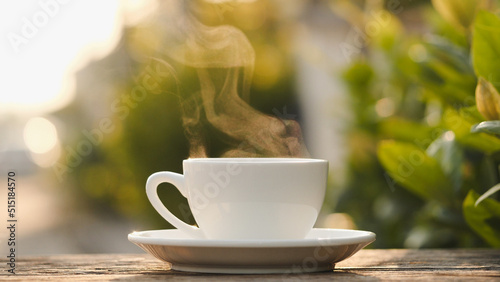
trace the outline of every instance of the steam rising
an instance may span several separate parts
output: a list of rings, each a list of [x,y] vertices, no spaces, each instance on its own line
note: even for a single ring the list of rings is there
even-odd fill
[[[254,109],[248,104],[252,77],[254,69],[255,53],[249,41],[242,31],[232,26],[225,25],[212,27],[204,25],[191,15],[185,12],[184,2],[176,2],[177,4],[167,8],[170,12],[167,19],[162,19],[166,32],[166,55],[178,62],[195,69],[199,80],[200,90],[189,97],[182,97],[183,111],[183,121],[187,136],[190,142],[190,157],[209,157],[204,141],[204,120],[223,135],[231,147],[221,156],[226,157],[299,157],[309,156],[304,144],[300,128],[297,122],[292,120],[284,120],[264,114]]]

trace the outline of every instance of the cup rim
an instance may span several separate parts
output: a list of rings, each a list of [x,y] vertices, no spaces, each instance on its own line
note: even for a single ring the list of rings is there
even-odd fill
[[[285,164],[300,163],[327,163],[328,161],[323,159],[305,158],[250,158],[245,158],[190,158],[183,161],[183,162],[194,163],[235,163],[242,164],[246,163],[259,164],[282,164],[287,163]]]

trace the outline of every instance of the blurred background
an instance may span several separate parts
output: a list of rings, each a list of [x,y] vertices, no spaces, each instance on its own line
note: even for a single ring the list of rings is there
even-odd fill
[[[249,104],[262,113],[299,122],[311,157],[330,160],[330,173],[327,196],[316,227],[361,229],[375,232],[378,240],[370,246],[375,248],[474,247],[499,246],[500,213],[496,185],[499,181],[498,167],[500,146],[494,126],[471,132],[472,125],[488,120],[499,120],[497,116],[486,116],[476,104],[478,77],[485,76],[489,97],[493,97],[499,78],[496,72],[481,73],[480,57],[474,60],[473,42],[491,37],[498,42],[474,46],[495,46],[500,40],[497,34],[474,38],[474,22],[482,10],[497,12],[497,1],[451,1],[235,0],[157,1],[151,0],[81,1],[44,0],[40,1],[8,1],[0,3],[0,129],[0,167],[2,176],[12,169],[17,173],[19,254],[142,252],[127,240],[127,234],[135,230],[171,228],[151,207],[144,192],[146,177],[157,171],[182,171],[182,160],[189,157],[189,144],[182,125],[182,97],[199,83],[193,70],[164,56],[156,60],[170,42],[161,35],[169,28],[163,19],[172,13],[172,2],[182,6],[181,13],[193,15],[208,27],[226,24],[242,29],[255,51],[255,64]],[[179,218],[194,224],[185,199],[174,189],[162,186],[160,197]],[[211,152],[221,152],[226,144],[215,133],[208,141]],[[482,14],[485,25],[496,25],[496,15]],[[491,192],[480,206],[476,201],[486,190]],[[1,194],[1,206],[6,206],[6,193]],[[8,234],[2,231],[0,237],[3,243]],[[6,244],[1,243],[0,250],[6,251]],[[6,223],[7,212],[0,214]],[[478,54],[490,54],[478,48]]]

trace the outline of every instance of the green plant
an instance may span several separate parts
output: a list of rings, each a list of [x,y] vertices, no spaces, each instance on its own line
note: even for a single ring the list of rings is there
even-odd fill
[[[500,67],[500,18],[492,12],[481,10],[486,7],[493,12],[495,5],[478,1],[466,1],[471,8],[458,9],[453,1],[432,1],[439,14],[427,7],[420,7],[427,19],[431,33],[424,35],[407,33],[404,29],[392,34],[377,34],[365,48],[364,56],[353,63],[345,73],[344,78],[352,94],[357,118],[351,136],[376,145],[376,149],[365,145],[372,162],[376,159],[380,162],[358,168],[360,141],[354,142],[358,147],[352,149],[351,171],[354,175],[351,187],[358,194],[367,193],[368,188],[360,188],[359,184],[369,185],[378,192],[374,202],[383,197],[399,216],[386,213],[387,218],[397,217],[391,230],[384,217],[376,217],[369,214],[382,206],[372,203],[364,218],[354,215],[360,226],[369,228],[374,225],[369,220],[378,221],[384,228],[379,230],[379,238],[386,236],[399,241],[395,243],[384,241],[379,247],[391,247],[403,244],[408,247],[472,247],[487,246],[500,247],[500,204],[499,200],[500,128]],[[353,209],[346,204],[339,205],[340,210],[352,213]],[[400,22],[394,17],[391,25],[401,26]],[[400,186],[411,194],[401,193]],[[393,232],[402,234],[398,237],[393,236]],[[384,184],[388,189],[378,188]],[[366,173],[370,169],[376,173]],[[359,132],[365,133],[359,138]]]

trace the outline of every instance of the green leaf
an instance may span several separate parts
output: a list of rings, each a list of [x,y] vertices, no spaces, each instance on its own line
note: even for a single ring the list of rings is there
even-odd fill
[[[486,120],[498,120],[500,111],[500,95],[496,89],[494,85],[487,80],[480,76],[475,92],[476,104],[478,110],[481,114]]]
[[[460,115],[470,122],[473,123],[478,123],[485,120],[484,119],[483,116],[480,114],[476,106],[471,106],[467,107],[464,107],[460,109]]]
[[[426,63],[427,71],[432,73],[432,75],[437,77],[434,80],[428,77],[429,75],[424,76],[422,81],[424,85],[434,92],[450,103],[458,103],[464,101],[473,96],[476,82],[474,77],[459,72],[452,66],[438,60],[434,60]]]
[[[475,125],[471,127],[471,132],[475,133],[480,132],[488,133],[489,134],[500,135],[500,120],[496,120],[494,121],[485,121]]]
[[[462,116],[459,112],[452,108],[447,108],[449,109],[446,109],[443,115],[442,121],[444,126],[448,129],[453,131],[458,139],[468,134],[470,134],[470,129],[472,125],[467,119]]]
[[[497,184],[491,188],[486,192],[478,198],[475,204],[475,206],[476,206],[485,199],[489,197],[495,193],[499,191],[500,191],[500,184]]]
[[[500,223],[500,203],[492,199],[487,198],[482,201],[476,206],[475,204],[479,198],[479,194],[471,190],[468,194],[463,203],[463,212],[465,220],[473,230],[492,246],[497,248],[500,247]]]
[[[500,139],[490,135],[483,133],[471,133],[460,138],[458,141],[465,146],[485,153],[486,154],[492,154],[500,151]]]
[[[463,47],[451,42],[447,39],[443,37],[435,35],[428,35],[425,40],[427,48],[434,58],[438,58],[442,61],[446,62],[456,68],[456,72],[463,75],[474,75],[474,71],[470,59],[470,52],[469,48]]]
[[[468,28],[472,22],[474,18],[475,13],[479,6],[480,1],[472,0],[462,0],[458,1],[454,0],[432,0],[432,3],[436,10],[440,13],[443,18],[455,26],[463,28]]]
[[[474,69],[478,77],[481,76],[493,83],[497,90],[500,90],[500,67],[499,69],[500,61],[500,18],[494,14],[486,11],[479,11],[476,16],[474,27],[474,31],[472,43],[472,56]]]
[[[482,132],[476,133],[471,133],[472,124],[470,118],[472,117],[465,115],[464,111],[460,113],[453,109],[449,108],[445,112],[443,116],[443,125],[454,132],[457,140],[459,143],[467,147],[476,149],[476,150],[490,154],[495,152],[500,151],[500,139],[488,134]]]
[[[443,171],[451,181],[455,192],[458,193],[460,189],[462,181],[462,165],[464,157],[463,150],[456,141],[454,133],[450,131],[444,133],[429,146],[426,151],[428,155],[436,159],[440,164]]]
[[[374,76],[374,72],[371,66],[363,62],[356,62],[349,67],[342,75],[343,79],[347,82],[349,86],[356,89],[361,88],[365,89],[372,80]]]
[[[379,143],[377,154],[381,163],[390,176],[397,182],[410,191],[422,198],[429,200],[435,200],[444,205],[451,206],[453,194],[452,189],[452,185],[445,175],[438,161],[428,155],[421,149],[413,144],[394,141],[383,141]]]
[[[423,147],[427,147],[432,141],[431,137],[433,131],[437,130],[424,124],[415,122],[410,120],[397,117],[392,117],[382,120],[380,123],[379,129],[381,134],[386,138],[395,139],[402,141],[412,142],[419,146]]]
[[[427,59],[418,64],[419,68],[408,75],[412,77],[428,91],[441,100],[449,104],[461,104],[472,99],[476,85],[476,80],[470,59],[469,50],[453,44],[443,37],[433,36],[429,36],[425,42],[425,49],[428,54]]]

